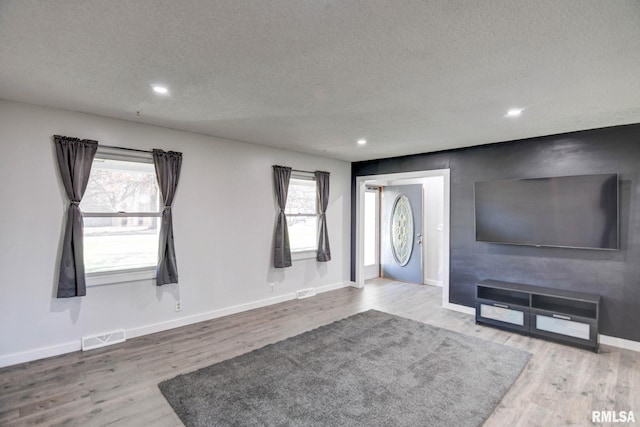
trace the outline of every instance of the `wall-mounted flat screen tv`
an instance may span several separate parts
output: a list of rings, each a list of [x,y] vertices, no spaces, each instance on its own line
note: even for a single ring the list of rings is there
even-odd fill
[[[525,245],[613,250],[619,249],[618,174],[595,174],[587,175],[524,179],[495,180],[475,183],[475,224],[476,240],[483,242]]]

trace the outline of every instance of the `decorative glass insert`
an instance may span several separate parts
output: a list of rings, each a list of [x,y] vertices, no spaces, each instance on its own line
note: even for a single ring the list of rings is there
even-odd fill
[[[411,205],[408,199],[405,195],[401,194],[396,199],[392,210],[391,221],[391,238],[392,250],[395,260],[402,266],[406,265],[409,261],[412,252],[414,231],[413,218]]]

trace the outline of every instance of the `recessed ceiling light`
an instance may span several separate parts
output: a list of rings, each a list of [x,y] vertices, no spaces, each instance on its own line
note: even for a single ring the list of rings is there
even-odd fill
[[[364,145],[368,142],[364,139],[360,139],[356,142],[360,145]]]
[[[156,85],[151,87],[153,88],[153,89],[156,93],[161,94],[166,94],[168,93],[168,89],[165,87]]]
[[[520,116],[523,110],[522,108],[512,108],[506,113],[505,117],[516,117]]]

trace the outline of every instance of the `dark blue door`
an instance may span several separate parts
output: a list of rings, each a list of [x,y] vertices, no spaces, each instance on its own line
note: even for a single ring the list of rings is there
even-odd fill
[[[423,190],[421,184],[414,185],[401,185],[384,187],[382,195],[381,252],[383,277],[408,282],[423,284],[422,263],[422,246]]]

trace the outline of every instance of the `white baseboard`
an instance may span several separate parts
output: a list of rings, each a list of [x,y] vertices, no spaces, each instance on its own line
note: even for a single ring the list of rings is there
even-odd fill
[[[317,293],[321,293],[333,290],[340,289],[345,287],[349,287],[353,286],[354,282],[349,281],[345,281],[343,282],[339,282],[334,284],[326,285],[315,289]]]
[[[198,314],[156,323],[135,328],[127,329],[127,336],[133,338],[149,334],[155,333],[188,325],[218,318],[237,313],[267,306],[295,299],[295,292],[271,298],[224,308]]]
[[[600,344],[616,347],[633,351],[640,352],[640,342],[599,334],[599,340]]]
[[[127,336],[132,338],[163,331],[218,318],[275,304],[296,299],[297,299],[296,292],[292,292],[275,297],[238,305],[180,318],[136,328],[127,329]],[[339,283],[327,285],[315,288],[316,293],[321,293],[342,288],[348,286],[348,282],[339,282]]]
[[[442,281],[435,280],[429,279],[424,279],[424,284],[435,286],[442,287],[443,285]]]
[[[81,341],[79,338],[77,341],[69,342],[46,347],[43,347],[31,350],[4,355],[0,355],[0,368],[50,357],[81,350]]]
[[[218,318],[295,299],[297,298],[295,291],[275,297],[229,307],[185,317],[179,318],[135,328],[126,329],[126,334],[127,338],[133,338],[145,335]],[[76,341],[4,355],[0,355],[0,368],[81,350],[81,338]],[[353,282],[347,281],[314,288],[317,294],[346,287],[353,286]]]
[[[127,337],[132,338],[163,331],[221,317],[296,299],[296,294],[293,292],[275,297],[238,305],[208,312],[126,330]],[[74,341],[0,356],[0,368],[41,359],[81,350],[81,339]],[[604,335],[599,335],[601,344],[640,352],[640,342]],[[356,282],[346,281],[314,288],[318,294],[346,287],[353,287],[358,288]],[[475,316],[475,308],[451,303],[443,305],[444,308]]]

